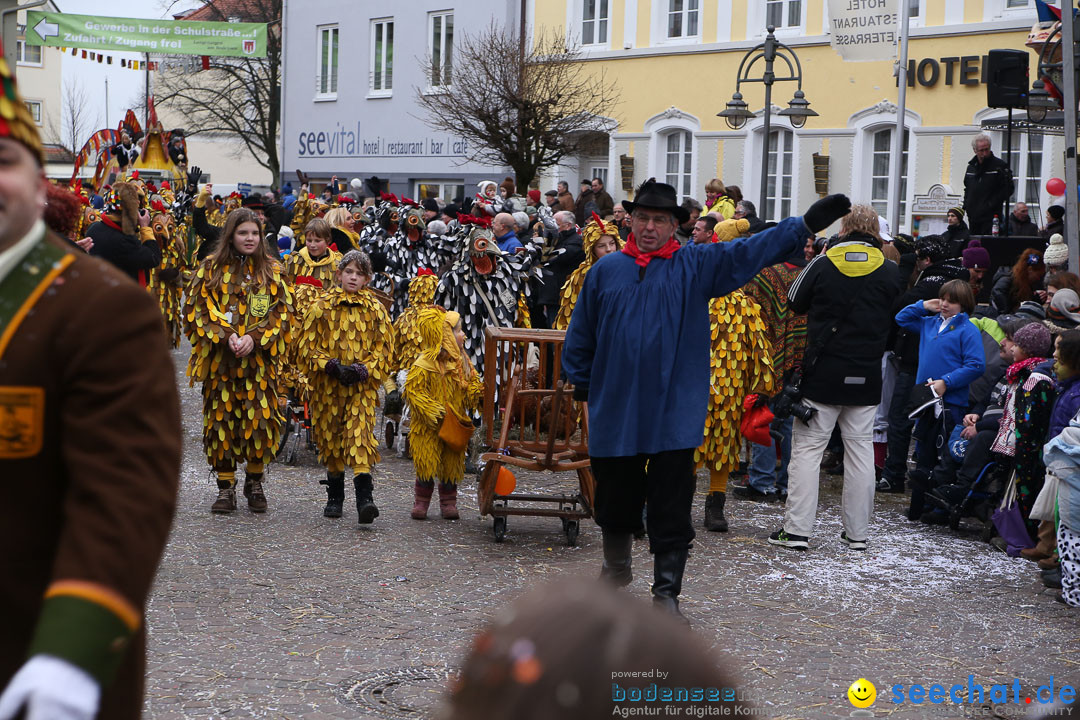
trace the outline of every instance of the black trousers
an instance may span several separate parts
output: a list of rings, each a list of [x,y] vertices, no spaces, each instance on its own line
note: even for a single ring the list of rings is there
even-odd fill
[[[592,457],[591,464],[596,482],[595,510],[597,522],[602,529],[613,532],[633,532],[640,527],[643,507],[647,504],[646,525],[652,553],[689,549],[695,536],[691,515],[696,486],[693,458],[694,448],[623,457]]]
[[[913,426],[914,422],[907,417],[911,394],[915,383],[914,373],[900,371],[897,375],[888,416],[888,429],[887,434],[888,446],[887,457],[883,472],[883,476],[893,481],[904,481],[907,476],[907,463]]]

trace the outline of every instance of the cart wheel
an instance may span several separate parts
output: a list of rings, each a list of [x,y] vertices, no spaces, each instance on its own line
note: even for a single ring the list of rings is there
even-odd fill
[[[385,421],[384,434],[385,447],[388,449],[393,449],[397,433],[397,426],[393,421],[389,419]]]
[[[495,517],[493,524],[494,538],[496,543],[502,543],[505,537],[507,526],[507,521],[505,517]]]
[[[961,518],[961,514],[959,511],[953,511],[949,516],[948,525],[951,530],[955,531],[959,529]]]
[[[576,547],[579,533],[579,522],[576,520],[564,520],[567,543],[569,547]]]

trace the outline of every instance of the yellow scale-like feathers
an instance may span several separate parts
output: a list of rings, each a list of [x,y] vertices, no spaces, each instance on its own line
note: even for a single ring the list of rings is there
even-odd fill
[[[186,372],[192,384],[202,382],[204,405],[204,448],[212,466],[227,462],[268,461],[279,440],[282,420],[278,411],[276,362],[264,362],[264,356],[273,357],[282,353],[289,337],[290,294],[280,281],[260,287],[251,276],[251,261],[237,262],[222,275],[222,286],[210,288],[212,269],[209,259],[197,268],[188,287],[183,316],[188,319],[187,333],[193,347]],[[255,342],[254,360],[236,358],[228,345],[228,339],[242,324]],[[243,299],[256,294],[270,294],[270,307],[264,317],[242,317]]]
[[[711,335],[712,341],[710,398],[703,445],[695,451],[695,462],[717,470],[729,470],[738,465],[740,434],[739,427],[743,414],[742,404],[745,397],[756,392],[772,393],[775,381],[767,336],[758,305],[743,293],[736,291],[726,296],[714,299],[711,305]]]

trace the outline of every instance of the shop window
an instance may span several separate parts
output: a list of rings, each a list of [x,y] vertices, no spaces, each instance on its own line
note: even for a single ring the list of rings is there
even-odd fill
[[[424,181],[415,181],[414,190],[414,198],[419,202],[436,197],[444,203],[454,202],[464,197],[464,181],[452,180],[434,180]]]
[[[907,187],[910,131],[905,129],[903,141],[900,198],[900,220],[889,217],[888,201],[891,172],[890,164],[892,143],[892,134],[895,128],[890,127],[874,131],[872,137],[870,175],[871,204],[879,215],[888,219],[893,232],[899,232],[907,212]]]
[[[40,101],[26,100],[25,104],[30,112],[35,125],[42,126],[43,122],[42,117],[42,104]]]
[[[692,197],[692,181],[693,137],[690,131],[682,130],[677,130],[666,135],[664,142],[665,182],[675,188],[680,202],[687,197]]]
[[[789,129],[772,130],[769,135],[768,162],[766,170],[766,206],[760,216],[765,221],[779,221],[791,215],[793,190],[794,134]]]
[[[1012,152],[1010,165],[1014,175],[1016,190],[1010,202],[1024,202],[1028,205],[1030,218],[1040,226],[1044,223],[1040,199],[1042,180],[1044,135],[1014,131],[1012,135]],[[1008,159],[1008,153],[1001,152],[1002,159]],[[1003,141],[997,146],[1004,147]]]
[[[700,33],[699,27],[700,15],[699,0],[668,0],[667,27],[667,39],[697,37]]]
[[[454,24],[454,16],[452,12],[430,13],[429,54],[431,65],[431,74],[429,80],[429,88],[448,88],[451,83],[451,78]]]
[[[318,28],[317,99],[336,99],[337,93],[339,53],[339,26],[324,26]]]
[[[370,95],[377,95],[388,96],[392,93],[393,81],[393,60],[394,22],[388,19],[372,21],[372,38]]]
[[[38,45],[29,45],[23,40],[17,40],[16,57],[17,65],[23,65],[39,67],[43,66],[42,55],[42,46]]]
[[[776,28],[797,28],[802,26],[802,0],[766,0],[766,26],[772,25]]]
[[[581,45],[608,45],[609,22],[610,18],[609,12],[609,0],[582,0]]]

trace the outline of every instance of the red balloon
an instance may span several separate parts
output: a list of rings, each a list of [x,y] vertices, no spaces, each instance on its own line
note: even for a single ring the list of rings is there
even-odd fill
[[[1057,178],[1050,178],[1046,184],[1046,191],[1052,196],[1061,196],[1065,194],[1066,186],[1064,180]]]

